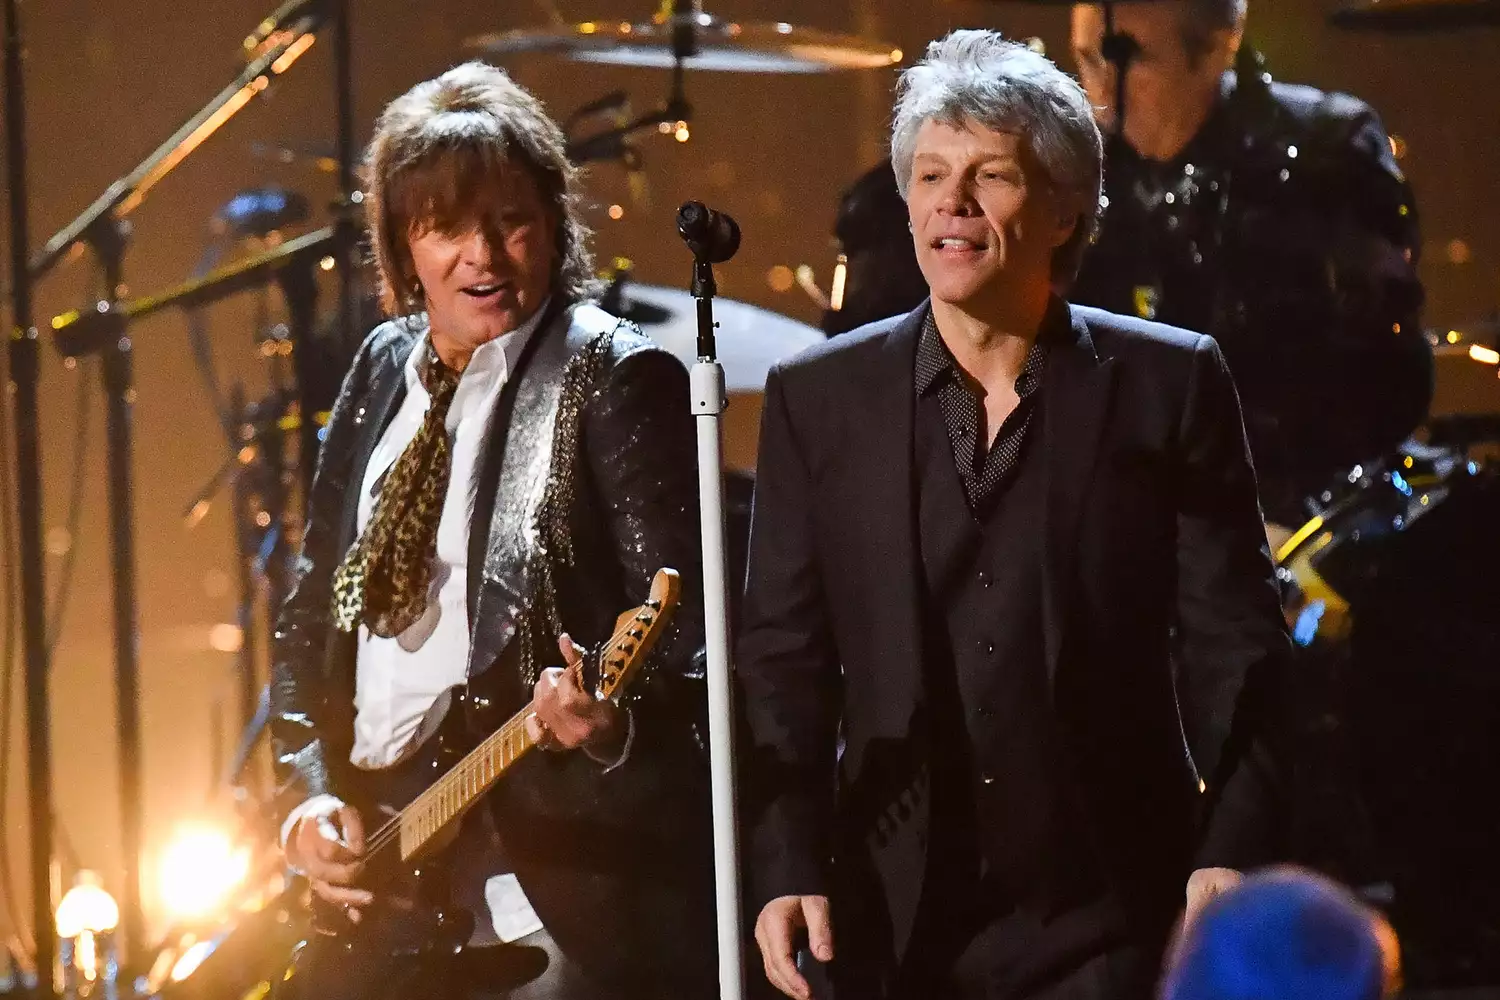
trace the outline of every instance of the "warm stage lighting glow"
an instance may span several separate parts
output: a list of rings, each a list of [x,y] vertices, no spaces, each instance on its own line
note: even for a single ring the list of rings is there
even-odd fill
[[[248,849],[236,847],[227,835],[210,827],[195,827],[182,830],[162,853],[158,875],[158,888],[161,900],[174,919],[199,918],[211,915],[226,904],[232,892],[242,884],[248,875],[250,859]]]
[[[78,881],[63,897],[58,906],[55,917],[56,930],[60,938],[77,938],[82,932],[101,933],[112,931],[117,926],[119,918],[119,908],[112,896],[103,888],[97,875],[91,872],[79,872]]]
[[[174,964],[170,972],[170,979],[174,982],[179,982],[191,975],[214,950],[215,944],[212,940],[204,940],[194,944],[184,951]]]

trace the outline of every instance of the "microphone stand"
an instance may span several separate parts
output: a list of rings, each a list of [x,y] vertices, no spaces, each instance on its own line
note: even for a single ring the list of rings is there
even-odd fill
[[[695,246],[691,292],[697,302],[697,360],[690,372],[691,405],[697,428],[709,721],[709,731],[720,985],[720,1000],[740,1000],[744,995],[738,829],[735,775],[735,752],[727,554],[726,550],[721,420],[727,403],[723,368],[717,359],[712,302],[716,289],[711,260]]]
[[[1104,0],[1102,7],[1104,26],[1101,41],[1101,55],[1115,69],[1115,116],[1112,129],[1106,140],[1114,142],[1125,142],[1127,75],[1130,63],[1139,50],[1139,44],[1132,35],[1115,32],[1114,7],[1115,0]]]
[[[9,351],[11,384],[14,388],[17,495],[21,593],[27,709],[27,743],[32,918],[35,942],[36,996],[54,997],[55,940],[50,872],[53,840],[49,673],[45,612],[45,584],[42,537],[38,389],[39,367],[38,333],[33,325],[32,280],[28,254],[24,81],[21,31],[17,0],[4,0],[5,129],[9,195],[10,242],[14,303]]]

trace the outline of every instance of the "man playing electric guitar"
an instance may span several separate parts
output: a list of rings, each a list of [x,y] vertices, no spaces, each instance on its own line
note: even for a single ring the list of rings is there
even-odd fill
[[[274,653],[273,732],[281,778],[294,780],[282,833],[288,862],[306,874],[320,900],[344,907],[349,935],[393,919],[390,901],[358,884],[367,828],[352,802],[410,759],[424,741],[423,720],[440,696],[462,683],[501,718],[530,704],[527,738],[548,751],[516,762],[460,833],[450,873],[453,893],[479,911],[475,941],[517,941],[546,950],[549,968],[533,982],[500,995],[551,1000],[711,995],[715,989],[708,792],[698,730],[703,694],[694,664],[702,629],[694,438],[685,370],[632,328],[590,304],[591,257],[561,133],[534,98],[495,68],[471,62],[417,86],[385,108],[371,146],[368,215],[385,307],[393,319],[370,333],[346,376],[318,462],[294,589],[280,616]],[[659,566],[682,573],[681,604],[623,705],[587,693],[575,669],[584,649],[611,640],[617,613],[646,599],[645,586]]]

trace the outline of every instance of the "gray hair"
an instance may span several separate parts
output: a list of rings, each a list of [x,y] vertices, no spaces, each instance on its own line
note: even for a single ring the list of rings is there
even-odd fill
[[[1064,288],[1075,278],[1085,249],[1097,229],[1102,177],[1103,142],[1089,102],[1081,87],[1047,58],[1020,44],[1007,41],[996,31],[960,29],[929,45],[924,58],[903,73],[898,84],[891,140],[893,168],[902,198],[908,195],[918,130],[930,119],[960,127],[969,119],[991,130],[1020,135],[1031,157],[1043,169],[1050,187],[1065,207],[1078,213],[1076,232],[1053,255],[1052,280]]]

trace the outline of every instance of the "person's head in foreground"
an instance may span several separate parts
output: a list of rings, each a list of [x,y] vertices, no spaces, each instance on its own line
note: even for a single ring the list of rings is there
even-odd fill
[[[1178,944],[1161,989],[1161,1000],[1380,1000],[1393,996],[1399,985],[1399,955],[1396,938],[1388,923],[1343,887],[1321,876],[1294,869],[1280,869],[1253,875],[1209,904]]]
[[[989,30],[959,30],[928,46],[924,59],[902,74],[892,130],[892,161],[900,194],[906,199],[917,258],[935,302],[954,304],[968,311],[996,309],[1066,289],[1076,275],[1083,250],[1096,227],[1101,180],[1102,140],[1083,88],[1044,57]]]

